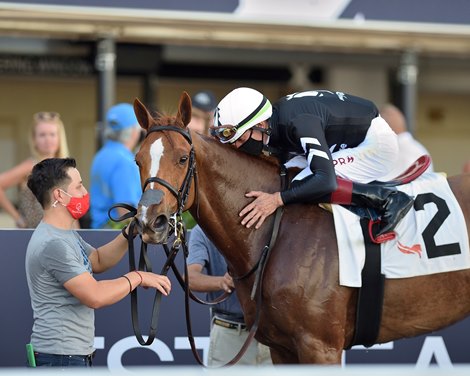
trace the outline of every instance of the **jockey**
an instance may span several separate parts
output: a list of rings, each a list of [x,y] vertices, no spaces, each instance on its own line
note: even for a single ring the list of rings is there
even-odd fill
[[[413,205],[413,199],[401,191],[368,183],[376,180],[390,172],[398,155],[397,136],[380,116],[377,108],[371,101],[344,93],[321,90],[301,92],[285,96],[272,106],[266,97],[254,89],[242,87],[234,90],[225,96],[217,106],[212,133],[223,143],[228,143],[249,154],[260,155],[263,151],[277,156],[283,162],[289,160],[286,166],[295,166],[303,168],[293,181],[289,188],[281,192],[269,193],[252,190],[245,196],[256,198],[241,211],[242,226],[259,228],[266,218],[280,206],[295,203],[331,203],[370,207],[376,210],[381,217],[381,228],[376,237],[384,236],[392,231]]]

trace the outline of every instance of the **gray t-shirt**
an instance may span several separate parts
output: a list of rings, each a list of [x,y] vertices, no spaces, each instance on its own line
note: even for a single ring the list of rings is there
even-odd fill
[[[94,310],[83,304],[62,285],[67,281],[85,272],[92,273],[91,263],[88,258],[94,248],[84,241],[76,231],[59,229],[41,221],[33,233],[27,248],[25,263],[26,272],[34,319],[31,341],[35,350],[42,353],[68,355],[87,355],[93,352],[94,332]]]
[[[212,242],[207,237],[198,224],[192,229],[191,229],[188,247],[189,247],[189,253],[187,261],[188,265],[195,264],[202,265],[207,274],[213,276],[223,276],[227,271],[227,265],[225,259]],[[234,291],[227,300],[215,305],[214,309],[223,311],[238,318],[242,318],[243,314],[240,303]],[[213,300],[222,294],[221,290],[216,292],[209,292],[207,295],[209,300]]]

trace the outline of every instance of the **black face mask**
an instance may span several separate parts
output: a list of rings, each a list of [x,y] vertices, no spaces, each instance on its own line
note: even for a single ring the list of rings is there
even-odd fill
[[[255,140],[250,137],[247,141],[240,146],[239,149],[240,150],[251,155],[258,156],[262,154],[263,148],[263,142],[261,141]]]

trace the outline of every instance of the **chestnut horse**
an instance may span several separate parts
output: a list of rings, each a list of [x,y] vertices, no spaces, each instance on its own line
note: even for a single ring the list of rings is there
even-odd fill
[[[236,276],[246,275],[258,261],[262,250],[270,240],[275,215],[270,216],[259,230],[245,228],[240,223],[239,212],[250,200],[243,195],[252,190],[272,192],[280,190],[279,163],[271,157],[253,157],[205,136],[198,135],[185,128],[191,118],[191,101],[187,94],[183,92],[176,117],[153,118],[143,104],[136,99],[134,109],[140,124],[148,133],[136,157],[145,197],[136,214],[143,241],[154,244],[166,242],[174,213],[189,209],[201,227],[224,256],[232,273]],[[358,289],[340,286],[338,271],[338,251],[332,214],[314,205],[293,204],[285,207],[277,239],[265,269],[257,339],[270,347],[273,363],[299,363],[340,364],[342,351],[350,345],[354,335]],[[382,319],[377,344],[422,334],[440,329],[461,320],[470,314],[470,270],[465,270],[404,279],[387,279],[385,285]],[[235,281],[237,294],[241,303],[248,326],[254,325],[256,306],[250,295],[255,276]],[[468,229],[470,225],[470,175],[449,178],[450,185],[462,208]]]

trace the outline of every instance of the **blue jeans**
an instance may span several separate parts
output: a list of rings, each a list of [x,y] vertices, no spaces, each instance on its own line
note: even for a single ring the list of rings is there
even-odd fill
[[[44,366],[47,367],[92,367],[92,355],[87,356],[73,355],[61,355],[55,354],[35,353],[36,365],[38,367]]]

